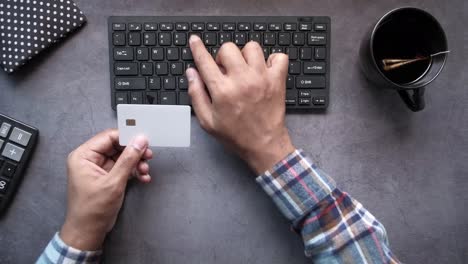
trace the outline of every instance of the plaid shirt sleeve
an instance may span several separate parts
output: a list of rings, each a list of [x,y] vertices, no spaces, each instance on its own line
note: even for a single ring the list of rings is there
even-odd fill
[[[390,250],[385,229],[383,225],[357,201],[344,192],[336,188],[334,181],[312,163],[305,155],[302,150],[296,150],[281,161],[274,165],[272,169],[257,177],[256,181],[273,200],[285,217],[291,221],[293,230],[301,235],[304,243],[306,256],[310,257],[314,263],[400,263]]]
[[[56,233],[52,240],[51,240],[42,254],[36,262],[36,264],[90,264],[99,263],[100,257],[103,251],[82,251],[71,247],[65,244],[60,238],[58,233]]]

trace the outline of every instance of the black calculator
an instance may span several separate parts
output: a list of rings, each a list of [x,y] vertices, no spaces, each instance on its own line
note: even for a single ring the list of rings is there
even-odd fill
[[[13,197],[17,188],[23,177],[30,158],[37,142],[39,132],[38,129],[23,123],[10,117],[0,114],[0,215],[5,212]]]

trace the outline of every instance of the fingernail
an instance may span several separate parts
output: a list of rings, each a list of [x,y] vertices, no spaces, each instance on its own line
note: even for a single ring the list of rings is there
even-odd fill
[[[196,75],[194,71],[194,69],[190,68],[189,67],[186,71],[187,80],[190,82],[194,81],[196,79]]]
[[[132,147],[140,151],[142,151],[147,148],[148,142],[147,138],[143,135],[137,135],[133,140],[131,146],[132,144]]]
[[[193,34],[194,35],[191,35],[189,39],[189,43],[191,44],[200,39],[199,38],[197,35]]]

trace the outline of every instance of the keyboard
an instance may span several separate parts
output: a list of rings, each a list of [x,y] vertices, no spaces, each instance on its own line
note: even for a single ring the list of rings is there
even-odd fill
[[[204,17],[138,16],[113,16],[108,18],[109,57],[110,63],[111,103],[114,110],[117,104],[150,104],[191,105],[188,93],[188,83],[184,74],[188,67],[196,67],[188,43],[189,36],[196,33],[203,41],[208,50],[215,59],[222,43],[233,42],[241,49],[248,41],[257,41],[262,47],[265,59],[274,53],[286,53],[289,57],[289,72],[286,83],[286,96],[285,103],[287,109],[324,109],[328,107],[329,101],[330,73],[330,17],[284,17],[280,16],[270,17],[260,16],[250,17],[208,16]]]
[[[31,155],[37,142],[38,133],[39,133],[37,129],[7,116],[0,114],[0,215],[6,211],[6,209],[12,200],[16,190],[23,177]]]

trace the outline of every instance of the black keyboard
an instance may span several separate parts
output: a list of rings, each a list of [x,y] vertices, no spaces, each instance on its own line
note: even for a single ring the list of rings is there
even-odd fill
[[[288,109],[322,109],[327,108],[329,101],[330,63],[330,17],[228,17],[138,17],[115,16],[108,19],[110,71],[112,107],[115,111],[116,104],[149,104],[190,105],[187,80],[184,74],[187,67],[196,67],[187,41],[191,34],[198,34],[210,52],[214,58],[224,42],[233,42],[241,48],[249,41],[258,41],[262,46],[265,59],[271,54],[280,52],[288,54],[290,60],[285,103]]]
[[[37,142],[38,134],[39,133],[37,129],[7,116],[0,114],[0,215],[5,212],[13,198],[16,190],[20,183],[23,177],[30,158]]]

